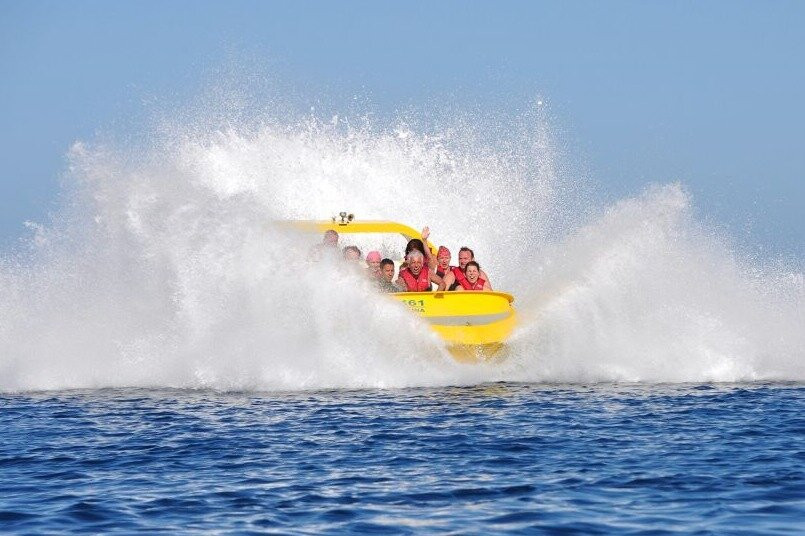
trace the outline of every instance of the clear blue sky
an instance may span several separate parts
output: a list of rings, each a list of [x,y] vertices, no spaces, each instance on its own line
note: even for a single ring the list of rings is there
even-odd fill
[[[330,95],[335,105],[356,95],[368,96],[376,107],[390,112],[448,94],[475,104],[521,107],[523,94],[546,97],[573,143],[572,153],[612,197],[638,192],[646,183],[681,180],[688,185],[703,213],[731,228],[738,238],[801,257],[805,234],[805,1],[705,2],[422,2],[72,1],[45,2],[0,0],[0,191],[0,246],[23,234],[23,220],[44,221],[57,202],[65,151],[75,139],[92,139],[98,129],[133,128],[127,118],[143,113],[143,100],[161,98],[178,101],[199,94],[212,70],[232,62],[274,69],[291,88]]]

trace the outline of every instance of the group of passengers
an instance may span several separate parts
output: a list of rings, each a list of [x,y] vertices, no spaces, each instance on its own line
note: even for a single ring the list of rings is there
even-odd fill
[[[451,252],[446,246],[440,246],[435,259],[425,245],[429,232],[427,227],[422,230],[422,239],[411,239],[406,246],[404,260],[395,279],[395,264],[390,258],[385,258],[377,251],[370,251],[365,258],[367,275],[377,283],[379,289],[384,292],[419,292],[435,290],[463,291],[487,291],[492,290],[488,277],[475,260],[473,251],[467,247],[460,248],[458,255],[458,266],[451,266]],[[362,251],[356,246],[350,245],[343,248],[343,256],[345,260],[356,263],[362,263]],[[337,249],[339,237],[335,230],[329,230],[324,233],[323,243],[316,247]]]

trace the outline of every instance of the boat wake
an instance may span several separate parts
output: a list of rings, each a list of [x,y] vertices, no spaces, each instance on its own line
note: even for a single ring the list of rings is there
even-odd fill
[[[481,120],[462,118],[447,126],[416,128],[401,120],[387,127],[364,120],[357,126],[338,118],[290,120],[263,116],[244,122],[159,124],[147,144],[77,143],[70,149],[64,208],[47,224],[32,224],[22,250],[3,254],[0,269],[0,391],[137,386],[250,390],[428,386],[503,381],[628,381],[649,382],[805,380],[804,286],[802,272],[739,257],[726,240],[693,217],[690,197],[679,184],[652,186],[636,197],[614,203],[590,202],[590,189],[566,168],[546,117],[537,108],[510,122],[510,128],[485,129]],[[363,219],[394,219],[431,227],[434,242],[456,249],[469,244],[496,288],[514,293],[521,322],[504,361],[472,366],[453,362],[437,337],[398,304],[377,295],[359,278],[336,263],[307,264],[308,241],[272,221],[325,218],[346,209]]]

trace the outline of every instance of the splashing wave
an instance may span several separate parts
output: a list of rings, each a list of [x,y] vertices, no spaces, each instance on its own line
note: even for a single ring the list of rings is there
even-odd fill
[[[805,378],[802,273],[780,269],[764,270],[734,256],[725,243],[692,217],[689,196],[680,185],[654,186],[638,197],[595,210],[581,205],[574,179],[564,176],[546,118],[537,113],[524,116],[508,138],[489,145],[470,123],[432,133],[399,123],[387,128],[338,120],[270,121],[216,129],[164,127],[148,149],[76,143],[69,152],[69,202],[50,226],[32,225],[31,255],[5,255],[0,271],[0,391],[123,386],[156,386],[254,390],[466,384],[488,381],[725,381]],[[270,222],[290,218],[323,218],[346,208],[362,218],[383,218],[432,227],[434,239],[453,248],[470,243],[497,288],[513,291],[523,320],[504,362],[470,367],[452,362],[435,336],[396,304],[372,293],[358,276],[326,262],[312,267],[304,261],[309,243]]]

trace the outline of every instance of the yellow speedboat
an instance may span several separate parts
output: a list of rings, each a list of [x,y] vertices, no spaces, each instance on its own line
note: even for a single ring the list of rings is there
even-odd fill
[[[515,327],[516,315],[513,305],[514,297],[504,292],[487,291],[459,292],[438,291],[434,292],[402,292],[390,294],[429,322],[433,330],[444,339],[455,358],[461,361],[473,361],[490,358],[499,352]],[[341,213],[339,218],[318,221],[312,220],[291,222],[294,227],[308,231],[322,233],[332,229],[340,234],[400,234],[407,240],[419,237],[419,233],[411,227],[397,222],[379,220],[369,221],[356,221],[351,214]],[[435,257],[436,249],[428,240],[427,245]]]

